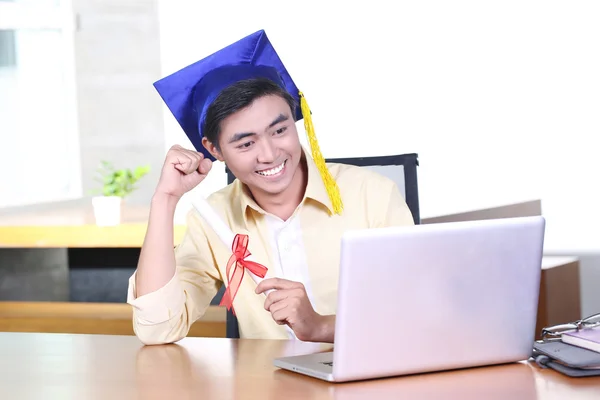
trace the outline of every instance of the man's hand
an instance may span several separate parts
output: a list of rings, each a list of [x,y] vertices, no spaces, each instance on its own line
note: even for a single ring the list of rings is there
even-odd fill
[[[270,290],[275,289],[273,292],[269,293],[265,301],[264,308],[271,313],[273,319],[280,325],[286,324],[293,330],[299,340],[315,342],[324,342],[333,343],[335,322],[335,316],[323,316],[315,312],[308,298],[304,285],[301,283],[278,278],[270,278],[262,281],[256,288],[256,293],[259,294]]]
[[[193,189],[204,179],[212,168],[212,164],[211,160],[204,158],[204,154],[192,150],[188,150],[178,145],[174,145],[170,149],[167,154],[165,159],[158,184],[154,194],[158,197],[164,196],[171,197],[178,201],[184,194]]]

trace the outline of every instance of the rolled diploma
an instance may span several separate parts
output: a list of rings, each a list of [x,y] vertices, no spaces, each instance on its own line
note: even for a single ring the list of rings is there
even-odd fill
[[[231,230],[223,221],[208,202],[201,196],[196,196],[192,202],[193,206],[203,218],[211,227],[219,237],[224,244],[229,248],[231,248],[233,244],[235,236]],[[246,269],[245,273],[248,273],[257,285],[263,280],[250,271]],[[291,328],[287,325],[284,325],[290,338],[296,338],[295,334]],[[251,255],[246,258],[247,260],[257,262]],[[272,292],[273,288],[265,293],[265,296]]]

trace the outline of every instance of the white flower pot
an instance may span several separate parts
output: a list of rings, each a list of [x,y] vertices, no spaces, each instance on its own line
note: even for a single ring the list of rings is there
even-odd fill
[[[112,226],[119,225],[121,221],[121,212],[122,198],[117,196],[97,196],[92,198],[92,201],[96,223],[99,226]]]

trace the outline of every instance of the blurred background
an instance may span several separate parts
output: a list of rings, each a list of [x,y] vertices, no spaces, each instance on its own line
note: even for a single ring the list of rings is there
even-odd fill
[[[305,1],[297,4],[270,0],[205,2],[185,0],[0,0],[0,217],[10,226],[46,224],[47,219],[75,206],[91,210],[90,191],[99,185],[93,178],[100,161],[109,161],[117,168],[151,167],[127,200],[127,205],[140,207],[140,224],[154,189],[166,151],[174,144],[192,146],[152,86],[154,82],[257,30],[264,29],[310,104],[322,151],[326,158],[393,155],[417,152],[420,217],[429,218],[538,200],[547,222],[545,255],[578,257],[582,314],[600,311],[600,267],[598,134],[600,130],[600,4],[596,1],[400,1]],[[207,180],[180,202],[174,224],[184,225],[191,195],[207,195],[228,184],[224,166],[217,163]],[[1,291],[23,292],[13,272],[2,275]],[[0,257],[0,265],[24,263],[25,252]],[[43,238],[31,245],[2,244],[6,247],[34,248]],[[45,219],[36,220],[42,209]],[[129,270],[117,279],[126,279]]]

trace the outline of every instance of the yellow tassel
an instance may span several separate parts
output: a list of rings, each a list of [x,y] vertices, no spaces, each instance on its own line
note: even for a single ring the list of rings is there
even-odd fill
[[[331,175],[327,167],[324,159],[322,155],[318,144],[313,125],[311,116],[311,112],[303,93],[299,91],[301,109],[303,116],[305,128],[311,149],[314,161],[319,171],[326,188],[327,192],[332,204],[335,213],[340,215],[343,208],[343,204],[337,183]]]

